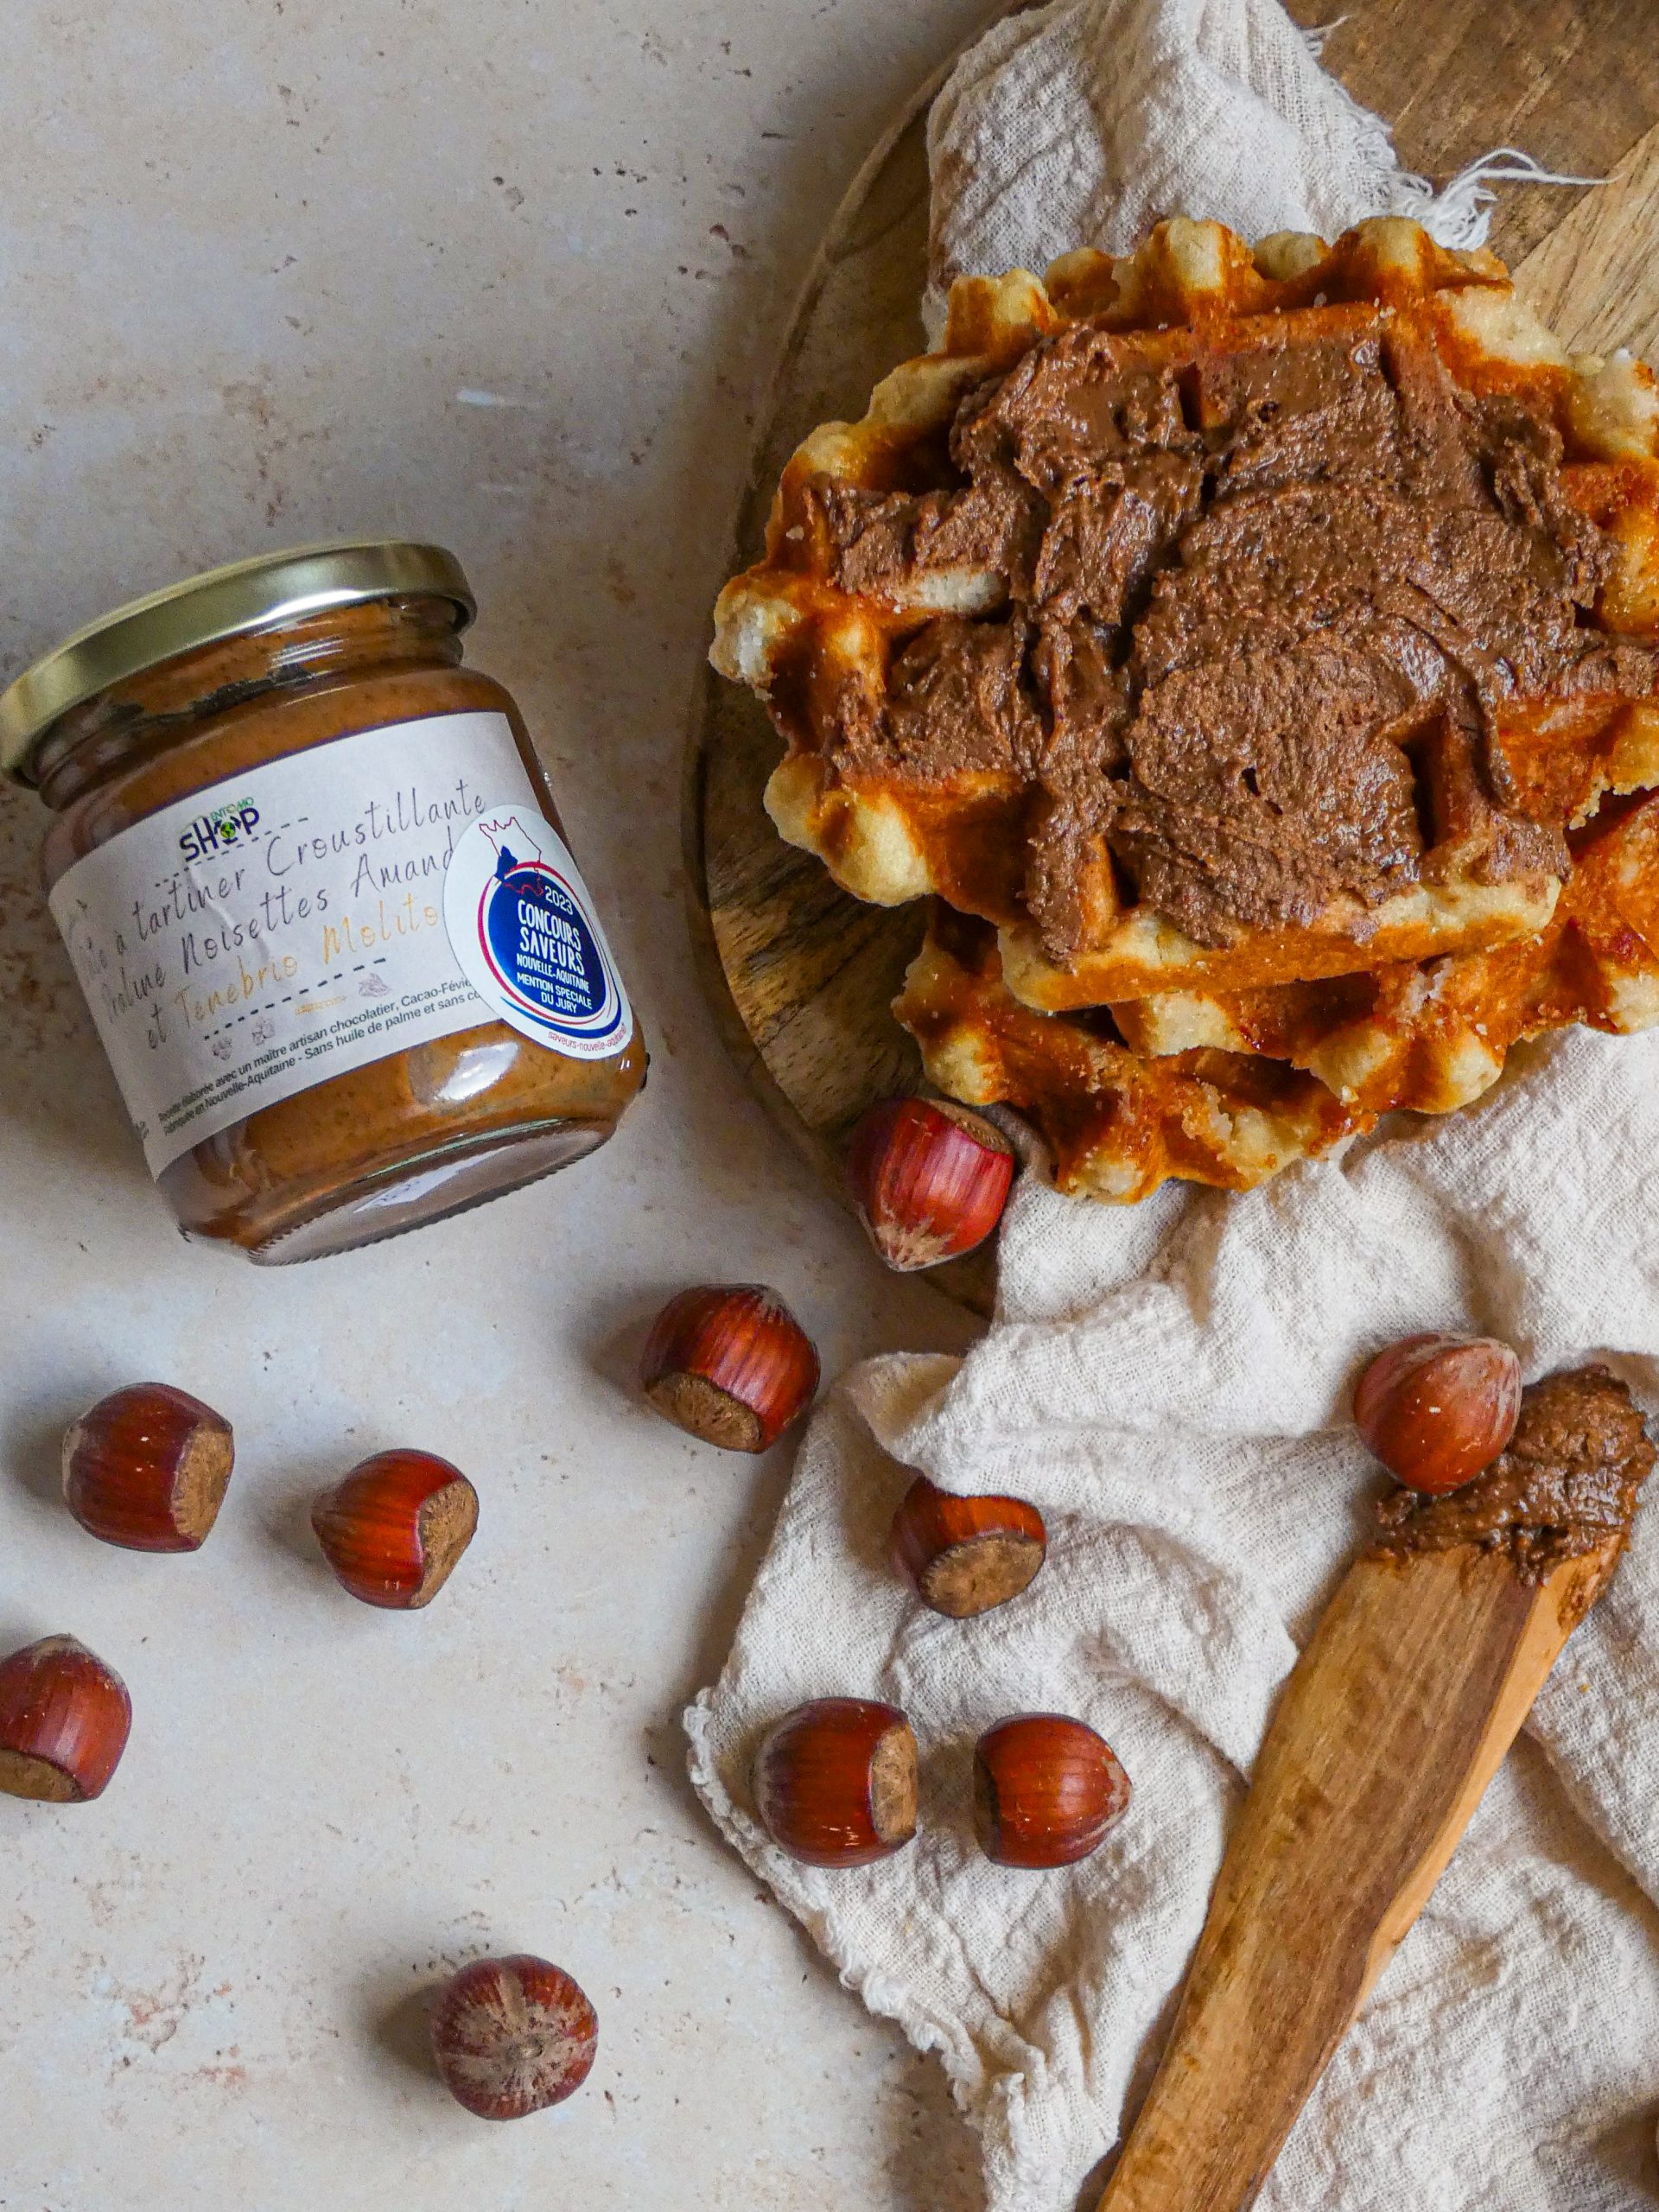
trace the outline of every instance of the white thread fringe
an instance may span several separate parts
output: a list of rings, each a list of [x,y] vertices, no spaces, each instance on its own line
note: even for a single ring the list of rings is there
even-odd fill
[[[1607,180],[1549,171],[1522,149],[1508,146],[1493,149],[1465,166],[1438,193],[1427,177],[1399,168],[1390,131],[1379,117],[1360,105],[1334,78],[1333,87],[1351,113],[1360,149],[1386,181],[1387,207],[1381,212],[1408,216],[1421,222],[1440,245],[1452,250],[1471,250],[1487,243],[1495,195],[1491,183],[1511,181],[1587,188]],[[1301,34],[1313,59],[1322,61],[1326,41],[1349,18],[1341,15],[1321,25],[1304,28]]]

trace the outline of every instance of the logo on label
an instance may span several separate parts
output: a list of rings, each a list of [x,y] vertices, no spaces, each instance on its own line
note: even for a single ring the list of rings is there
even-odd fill
[[[451,944],[466,978],[495,1014],[536,1040],[575,1057],[599,1060],[621,1050],[632,1027],[631,1010],[573,859],[551,824],[525,808],[492,808],[459,839],[445,874],[444,910]]]
[[[187,861],[198,861],[213,853],[234,846],[240,839],[247,836],[261,819],[257,807],[250,800],[245,799],[219,806],[190,822],[177,839],[180,851]]]

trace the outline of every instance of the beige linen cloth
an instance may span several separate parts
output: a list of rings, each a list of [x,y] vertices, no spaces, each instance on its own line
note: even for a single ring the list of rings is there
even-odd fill
[[[995,1321],[966,1359],[897,1355],[855,1369],[819,1409],[721,1681],[687,1714],[693,1779],[721,1828],[868,2005],[942,2057],[961,2107],[981,2133],[988,2212],[1070,2212],[1148,2076],[1274,1699],[1383,1487],[1345,1415],[1353,1376],[1376,1346],[1417,1328],[1479,1329],[1514,1343],[1530,1376],[1600,1356],[1659,1412],[1659,1039],[1572,1033],[1523,1052],[1495,1092],[1463,1116],[1399,1126],[1242,1198],[1171,1186],[1135,1210],[1071,1204],[1028,1170],[1005,1221]],[[1652,1501],[1612,1588],[1572,1642],[1441,1883],[1313,2098],[1260,2200],[1277,2212],[1628,2212],[1649,2204],[1659,2075],[1659,1497]],[[1126,245],[1148,213],[1185,207],[1258,232],[1296,223],[1333,232],[1371,207],[1437,213],[1268,0],[1084,0],[1006,24],[965,60],[934,114],[935,236],[943,270],[1033,264],[1077,241]],[[830,1693],[884,1697],[910,1714],[923,1749],[923,1829],[912,1847],[874,1868],[836,1873],[800,1867],[773,1848],[753,1816],[747,1765],[764,1728],[795,1703]],[[1136,1785],[1131,1808],[1094,1859],[1059,1873],[997,1869],[972,1845],[969,1775],[973,1739],[998,1717],[1034,1708],[1079,1714],[1116,1746]],[[950,1489],[1026,1494],[1046,1514],[1052,1554],[1033,1589],[978,1622],[950,1623],[919,1608],[886,1566],[887,1524],[915,1469]]]

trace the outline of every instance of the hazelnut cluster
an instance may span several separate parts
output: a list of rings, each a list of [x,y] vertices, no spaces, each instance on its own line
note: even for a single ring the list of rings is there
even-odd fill
[[[902,1711],[878,1700],[826,1696],[789,1712],[764,1737],[752,1770],[756,1810],[776,1843],[808,1865],[836,1869],[871,1866],[906,1847],[918,1827],[917,1737]],[[63,1497],[76,1522],[103,1541],[142,1553],[195,1552],[207,1541],[226,1495],[235,1459],[231,1425],[208,1405],[167,1384],[143,1383],[111,1394],[72,1425],[62,1443]],[[669,1301],[648,1335],[640,1377],[648,1401],[665,1417],[708,1442],[750,1453],[766,1450],[812,1403],[821,1373],[815,1348],[781,1298],[761,1285],[694,1287]],[[522,1955],[472,1961],[445,1984],[430,2013],[430,2039],[439,2076],[463,2107],[489,2120],[512,2119],[559,2103],[582,2086],[594,2062],[598,2020],[578,1984],[549,1961]],[[995,1129],[958,1108],[906,1097],[874,1108],[853,1134],[848,1175],[861,1216],[884,1260],[901,1271],[932,1265],[970,1249],[994,1230],[1009,1194],[1014,1155]],[[1364,1440],[1403,1484],[1438,1495],[1471,1481],[1505,1449],[1519,1417],[1522,1378],[1515,1352],[1495,1339],[1427,1334],[1406,1338],[1371,1361],[1355,1393],[1355,1421]],[[1031,1712],[1001,1719],[974,1746],[974,1833],[986,1858],[1007,1868],[1059,1868],[1089,1857],[1129,1806],[1132,1785],[1121,1761],[1094,1728],[1065,1714]],[[365,1604],[406,1611],[429,1605],[469,1545],[478,1524],[478,1495],[459,1468],[429,1452],[401,1448],[366,1459],[314,1502],[311,1522],[324,1558],[344,1589]],[[132,1703],[118,1674],[73,1637],[54,1635],[0,1660],[0,1792],[59,1805],[95,1800],[114,1776],[131,1731]],[[923,1605],[950,1620],[969,1620],[1017,1599],[1044,1568],[1048,1533],[1036,1505],[1013,1495],[956,1496],[918,1475],[899,1501],[890,1529],[889,1559]]]
[[[200,1400],[169,1385],[148,1382],[107,1395],[71,1425],[61,1443],[62,1490],[68,1511],[89,1534],[121,1548],[155,1554],[199,1551],[215,1524],[234,1466],[234,1440],[230,1422]],[[366,1604],[410,1611],[429,1604],[470,1542],[478,1520],[477,1492],[459,1469],[432,1453],[401,1449],[368,1458],[315,1502],[311,1518],[323,1555],[344,1588]],[[125,1750],[131,1721],[130,1701],[118,1674],[71,1637],[48,1637],[0,1662],[0,1793],[53,1802],[85,1802],[102,1794]]]
[[[781,1297],[764,1285],[744,1284],[690,1288],[668,1301],[652,1328],[642,1355],[640,1381],[648,1400],[664,1418],[701,1440],[727,1449],[763,1452],[808,1408],[817,1391],[821,1373],[816,1349]],[[994,1125],[952,1102],[905,1096],[878,1102],[858,1121],[849,1141],[846,1171],[849,1195],[878,1253],[888,1267],[903,1273],[935,1266],[973,1250],[995,1230],[1008,1199],[1014,1164],[1013,1148]]]
[[[826,1696],[787,1713],[764,1738],[752,1767],[755,1807],[772,1839],[803,1863],[830,1868],[862,1867],[893,1854],[913,1839],[918,1825],[918,1744],[906,1714],[881,1700]],[[708,1441],[746,1451],[765,1450],[810,1405],[820,1372],[815,1349],[781,1299],[757,1285],[687,1290],[664,1307],[648,1337],[641,1377],[648,1398],[665,1416]],[[855,1131],[849,1173],[862,1218],[888,1262],[901,1268],[933,1263],[990,1233],[1007,1197],[1012,1160],[997,1134],[968,1116],[910,1098],[874,1108]],[[1471,1481],[1505,1449],[1518,1420],[1522,1386],[1516,1355],[1497,1340],[1422,1333],[1389,1348],[1368,1366],[1357,1391],[1354,1417],[1363,1439],[1404,1484],[1437,1495]],[[1073,1717],[1041,1712],[1006,1718],[979,1738],[974,1758],[976,1835],[985,1855],[1007,1867],[1059,1867],[1089,1856],[1128,1805],[1132,1786],[1120,1760],[1096,1732]],[[1009,1602],[1030,1586],[1046,1560],[1048,1535],[1038,1508],[1012,1495],[955,1496],[918,1475],[901,1498],[890,1530],[890,1560],[925,1605],[947,1618],[966,1620]],[[965,1244],[951,1237],[970,1218],[975,1230]],[[962,1198],[969,1189],[987,1201],[977,1212]]]
[[[766,1736],[753,1761],[753,1785],[757,1810],[773,1841],[804,1863],[828,1867],[858,1867],[888,1856],[912,1839],[918,1824],[917,1744],[910,1722],[897,1707],[874,1700],[825,1697],[787,1713]],[[1120,1759],[1094,1729],[1071,1716],[1039,1712],[1005,1718],[980,1738],[974,1754],[974,1826],[985,1857],[1005,1867],[1044,1868],[1070,1865],[1092,1853],[1129,1803],[1132,1785]],[[956,1496],[918,1476],[902,1497],[891,1526],[889,1550],[893,1565],[928,1608],[951,1619],[967,1619],[1007,1604],[1031,1585],[1046,1556],[1046,1528],[1036,1506],[1010,1495]]]
[[[825,1697],[786,1713],[766,1736],[753,1761],[753,1789],[760,1820],[779,1847],[808,1865],[829,1868],[857,1868],[890,1856],[912,1840],[918,1826],[918,1755],[914,1732],[902,1711],[881,1701]],[[974,1752],[974,1826],[979,1847],[988,1859],[1006,1867],[1042,1869],[1071,1865],[1092,1853],[1128,1805],[1132,1785],[1121,1761],[1096,1732],[1075,1717],[1038,1712],[1006,1718],[980,1737]]]
[[[918,1745],[906,1714],[880,1700],[830,1696],[786,1713],[764,1738],[752,1770],[756,1807],[772,1840],[804,1863],[836,1869],[866,1866],[893,1854],[914,1837],[918,1818]],[[641,1358],[640,1385],[654,1408],[688,1433],[725,1449],[764,1452],[810,1406],[821,1374],[816,1349],[781,1297],[761,1285],[693,1287],[669,1300],[651,1328]],[[854,1128],[848,1155],[849,1191],[877,1250],[889,1267],[908,1273],[969,1252],[995,1230],[1008,1198],[1014,1151],[993,1126],[953,1103],[903,1096],[874,1105]],[[975,1829],[985,1855],[1006,1866],[1069,1865],[1093,1852],[1129,1801],[1129,1779],[1110,1747],[1082,1721],[1054,1713],[1012,1716],[982,1736],[975,1752]],[[946,1618],[966,1620],[1010,1602],[1031,1585],[1046,1558],[1047,1530],[1036,1506],[1012,1495],[955,1496],[918,1475],[899,1503],[890,1531],[891,1563],[926,1607]]]
[[[231,1424],[202,1402],[169,1385],[143,1382],[110,1394],[69,1427],[62,1443],[63,1492],[67,1509],[82,1528],[109,1544],[146,1554],[198,1551],[213,1528],[233,1472],[234,1443]],[[467,2110],[491,2120],[517,2117],[560,2102],[580,2087],[594,2063],[598,2026],[592,2005],[563,1969],[530,1955],[474,1961],[446,1984],[431,2011],[430,2037],[439,2075]],[[373,1606],[407,1611],[429,1605],[470,1543],[478,1522],[478,1497],[470,1481],[449,1461],[420,1450],[385,1451],[363,1461],[314,1502],[311,1522],[326,1562],[348,1593]],[[58,1805],[90,1802],[105,1790],[125,1751],[133,1716],[130,1695],[117,1672],[73,1637],[54,1635],[0,1659],[0,1793]]]

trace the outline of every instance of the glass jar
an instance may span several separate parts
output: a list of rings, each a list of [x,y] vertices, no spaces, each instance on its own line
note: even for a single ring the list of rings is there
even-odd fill
[[[439,548],[391,542],[303,550],[234,565],[121,609],[35,664],[0,697],[0,763],[54,810],[43,849],[47,892],[153,1172],[184,1231],[277,1263],[351,1248],[461,1210],[565,1166],[606,1142],[644,1080],[646,1054],[516,703],[499,683],[461,665],[461,636],[475,608],[460,564]]]

